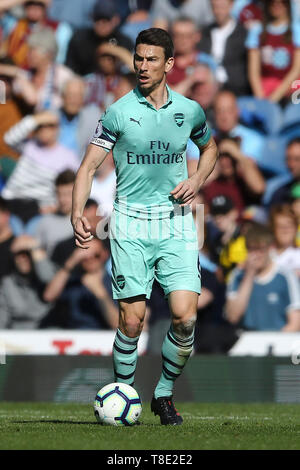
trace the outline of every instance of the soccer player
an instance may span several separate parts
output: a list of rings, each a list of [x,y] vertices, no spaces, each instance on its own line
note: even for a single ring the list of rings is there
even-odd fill
[[[168,300],[172,317],[171,325],[162,346],[162,373],[154,392],[151,409],[164,425],[179,425],[184,421],[175,408],[172,400],[174,381],[181,373],[192,351],[198,296],[200,292],[200,277],[198,269],[198,247],[196,231],[189,206],[213,169],[217,158],[216,146],[206,122],[204,113],[199,104],[171,90],[166,84],[166,75],[174,64],[173,44],[168,32],[158,28],[141,31],[136,40],[134,62],[137,81],[137,87],[109,107],[101,118],[78,172],[73,192],[72,222],[77,246],[87,248],[92,236],[89,222],[83,215],[84,206],[89,194],[95,171],[104,160],[108,152],[112,149],[116,167],[117,183],[116,195],[110,226],[113,297],[119,301],[119,327],[116,333],[113,349],[115,380],[133,385],[137,359],[137,345],[143,326],[146,298],[150,297],[154,276],[161,285]],[[199,147],[201,154],[197,171],[188,179],[185,152],[189,137]]]

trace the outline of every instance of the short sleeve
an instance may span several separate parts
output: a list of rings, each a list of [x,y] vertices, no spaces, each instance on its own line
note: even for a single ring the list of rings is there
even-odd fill
[[[193,119],[193,126],[192,131],[190,137],[195,144],[200,147],[204,145],[208,142],[211,137],[211,132],[207,124],[205,114],[201,106],[197,102],[195,108]]]
[[[238,268],[236,268],[230,273],[227,285],[226,293],[226,297],[230,299],[235,297],[237,293],[239,286],[243,276],[243,272]]]
[[[297,277],[293,272],[285,269],[284,273],[288,288],[289,304],[286,309],[287,311],[294,310],[300,310],[300,296],[299,281]]]
[[[294,23],[292,27],[292,32],[293,42],[296,48],[300,48],[300,23],[296,22],[298,23]]]
[[[103,148],[108,152],[113,148],[117,140],[118,136],[120,132],[120,121],[116,111],[113,107],[109,107],[101,117],[99,121],[93,137],[90,143],[99,146]]]
[[[260,45],[260,35],[262,31],[262,25],[259,23],[258,25],[257,23],[252,26],[248,32],[247,39],[246,37],[245,45],[247,49],[258,49]]]

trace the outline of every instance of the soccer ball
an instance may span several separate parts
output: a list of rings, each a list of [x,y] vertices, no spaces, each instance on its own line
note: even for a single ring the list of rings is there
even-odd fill
[[[103,387],[96,395],[94,403],[94,410],[95,416],[98,422],[103,425],[111,425],[118,426],[123,425],[128,426],[136,424],[142,412],[142,406],[140,397],[134,388],[129,385],[122,383],[112,383]]]

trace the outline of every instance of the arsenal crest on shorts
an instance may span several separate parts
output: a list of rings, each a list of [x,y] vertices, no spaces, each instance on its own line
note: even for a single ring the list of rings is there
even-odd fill
[[[184,121],[184,117],[185,117],[183,113],[175,113],[174,115],[174,119],[178,127],[181,127],[182,126]]]
[[[120,289],[123,289],[125,286],[125,279],[123,275],[118,275],[116,279],[117,284]]]

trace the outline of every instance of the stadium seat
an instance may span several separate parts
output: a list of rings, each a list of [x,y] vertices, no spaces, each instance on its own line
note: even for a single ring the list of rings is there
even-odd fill
[[[238,97],[238,104],[240,111],[240,119],[243,124],[265,135],[276,135],[280,130],[282,126],[282,112],[280,106],[277,104],[264,99],[260,99],[249,96]]]
[[[285,162],[285,152],[287,141],[285,137],[277,136],[271,136],[266,138],[265,145],[263,151],[263,157],[260,162],[259,165],[262,171],[264,171],[269,174],[269,176],[283,175],[287,173],[287,168]]]
[[[282,124],[280,132],[281,134],[290,133],[294,133],[295,128],[298,128],[298,134],[300,134],[300,105],[295,104],[293,103],[289,103],[291,104],[287,105],[283,112],[283,117]]]

